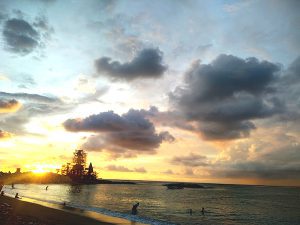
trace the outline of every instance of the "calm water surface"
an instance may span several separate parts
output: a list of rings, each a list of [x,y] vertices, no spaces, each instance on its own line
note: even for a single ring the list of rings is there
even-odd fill
[[[14,190],[9,186],[5,186],[5,192],[12,194],[18,192],[20,196],[53,203],[58,204],[65,202],[69,205],[80,208],[143,222],[151,224],[191,224],[216,225],[220,224],[227,225],[247,224],[282,225],[300,225],[300,188],[292,187],[245,186],[239,185],[225,185],[209,184],[209,189],[195,189],[167,190],[161,183],[155,182],[141,182],[136,185],[114,185],[108,184],[71,186],[69,185],[49,185],[48,191],[45,190],[46,185],[27,184],[23,185],[17,183]],[[139,212],[139,216],[131,216],[130,212],[132,204],[140,201]],[[193,210],[193,216],[187,213],[188,208]],[[203,206],[206,211],[204,215],[200,212]]]

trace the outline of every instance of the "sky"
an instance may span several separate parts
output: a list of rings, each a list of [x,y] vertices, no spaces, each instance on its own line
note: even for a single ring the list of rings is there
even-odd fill
[[[24,171],[36,170],[53,171],[70,160],[75,149],[85,149],[88,153],[88,162],[92,162],[99,176],[103,178],[250,184],[287,185],[300,185],[300,2],[296,0],[245,0],[241,1],[151,0],[132,1],[128,0],[90,0],[86,1],[40,0],[19,1],[15,0],[0,0],[0,171],[14,171],[18,166]]]

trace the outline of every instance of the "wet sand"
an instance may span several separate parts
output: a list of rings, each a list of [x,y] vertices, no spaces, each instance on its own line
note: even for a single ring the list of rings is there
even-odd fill
[[[0,196],[0,225],[108,225],[112,224],[133,225],[141,225],[135,222],[113,217],[108,216],[96,213],[81,213],[77,213],[69,212],[67,207],[62,208],[62,210],[46,207],[41,205],[12,198],[5,196]]]

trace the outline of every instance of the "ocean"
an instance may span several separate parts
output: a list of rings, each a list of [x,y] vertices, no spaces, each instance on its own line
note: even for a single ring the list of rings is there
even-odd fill
[[[18,192],[20,196],[38,203],[50,203],[56,205],[61,205],[64,201],[69,206],[85,210],[91,211],[153,225],[183,224],[192,225],[241,225],[300,225],[300,187],[283,187],[261,186],[237,185],[203,184],[210,188],[200,189],[193,189],[169,190],[159,182],[137,182],[137,185],[115,184],[80,185],[50,184],[48,190],[45,189],[47,185],[29,184],[16,184],[14,189],[7,185],[4,188],[5,193],[12,196]],[[139,202],[138,215],[134,216],[130,214],[132,205]],[[205,213],[200,212],[203,206],[205,209]],[[192,216],[189,212],[188,209],[192,209]]]

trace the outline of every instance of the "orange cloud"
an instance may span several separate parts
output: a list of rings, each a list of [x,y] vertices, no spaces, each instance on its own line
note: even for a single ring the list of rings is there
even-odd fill
[[[8,138],[12,137],[12,134],[8,132],[1,130],[0,131],[0,139],[4,138]]]
[[[19,110],[21,106],[21,103],[14,99],[10,100],[1,100],[0,98],[0,113],[6,113],[15,112]]]

